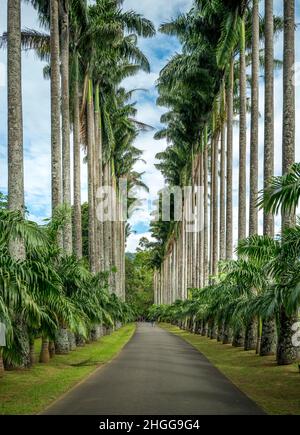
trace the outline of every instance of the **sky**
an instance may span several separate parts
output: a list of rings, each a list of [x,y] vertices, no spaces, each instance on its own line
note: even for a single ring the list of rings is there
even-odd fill
[[[42,69],[44,65],[33,53],[27,52],[22,57],[24,140],[25,197],[30,219],[40,222],[51,214],[50,153],[50,82],[43,79]],[[181,50],[176,38],[158,34],[152,39],[140,39],[139,45],[149,59],[151,67],[150,75],[143,72],[125,80],[123,84],[127,89],[141,88],[146,90],[134,94],[134,100],[138,110],[137,119],[151,125],[156,129],[161,128],[160,117],[167,109],[156,106],[157,94],[155,84],[161,69],[176,52]],[[155,201],[157,193],[164,185],[163,177],[154,166],[156,154],[167,147],[165,140],[157,141],[153,139],[153,132],[140,134],[135,145],[144,151],[143,158],[147,163],[138,162],[135,169],[145,173],[143,177],[150,190],[150,199]],[[153,21],[156,27],[183,12],[188,11],[192,4],[192,0],[125,0],[124,9],[133,9]],[[0,50],[0,191],[7,192],[7,120],[6,51]],[[280,174],[281,160],[282,116],[282,72],[278,70],[275,74],[275,168],[276,174]],[[128,239],[127,250],[132,253],[136,248],[141,237],[149,237],[150,212],[146,209],[142,209],[133,214],[130,221],[135,232]],[[237,236],[237,224],[238,154],[238,128],[234,130],[234,192],[234,235]],[[22,27],[39,29],[36,12],[30,5],[22,3]],[[259,181],[263,180],[263,116],[264,112],[263,85],[263,78],[261,78],[260,95],[260,154]],[[296,33],[296,66],[297,70],[296,85],[297,120],[299,119],[300,107],[300,31]],[[6,30],[6,0],[0,0],[1,7],[0,22],[0,35]],[[87,166],[82,164],[82,201],[87,201]],[[296,128],[296,160],[300,162],[300,128],[298,121]],[[282,60],[282,35],[275,42],[276,57]],[[274,0],[275,13],[282,14],[282,0]],[[300,22],[300,0],[296,0],[297,22]],[[248,154],[247,174],[249,180],[249,152]],[[248,127],[248,151],[250,130]],[[260,213],[260,230],[262,223],[262,217]]]

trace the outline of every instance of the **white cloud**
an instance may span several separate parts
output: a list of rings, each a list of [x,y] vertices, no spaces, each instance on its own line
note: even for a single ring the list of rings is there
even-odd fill
[[[158,73],[156,72],[147,73],[142,71],[136,75],[125,79],[124,80],[122,84],[125,88],[129,90],[136,89],[144,89],[148,91],[153,91],[153,89],[155,85],[155,83],[158,78]],[[137,98],[136,97],[137,94],[134,94],[133,98]]]
[[[148,124],[152,126],[153,127],[159,127],[161,126],[160,122],[160,118],[162,114],[166,112],[166,109],[155,105],[155,101],[149,101],[144,102],[139,102],[137,105],[138,112],[137,117],[138,120]],[[140,138],[144,137],[140,134]]]
[[[146,232],[142,234],[133,234],[135,233],[130,234],[130,235],[127,240],[126,251],[127,252],[135,252],[137,247],[138,247],[140,239],[143,237],[145,237],[149,239],[149,240],[153,240],[150,233],[148,232]]]
[[[176,16],[178,12],[186,12],[191,6],[194,0],[165,0],[161,1],[149,0],[125,0],[124,4],[124,8],[128,9],[132,9],[139,13],[143,14],[147,18],[153,21],[155,24],[157,26],[165,21],[167,21],[171,18]]]

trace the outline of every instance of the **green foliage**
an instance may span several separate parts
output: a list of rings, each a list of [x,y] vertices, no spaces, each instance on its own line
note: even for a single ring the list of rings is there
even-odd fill
[[[153,270],[150,263],[151,259],[151,252],[147,249],[139,249],[136,254],[126,254],[126,301],[134,310],[137,316],[143,316],[145,317],[149,307],[153,304]]]
[[[0,201],[0,321],[6,322],[8,334],[8,345],[4,352],[5,359],[10,362],[20,359],[19,344],[22,340],[21,333],[29,334],[31,341],[35,336],[42,335],[53,339],[59,326],[63,325],[80,335],[87,336],[96,322],[111,326],[118,322],[128,322],[135,316],[132,308],[110,292],[107,273],[92,275],[88,269],[88,204],[82,204],[83,260],[79,260],[74,256],[66,256],[58,243],[65,225],[69,220],[72,210],[65,206],[57,208],[50,219],[42,227],[25,219],[21,213],[8,211],[6,197],[1,194]],[[136,186],[147,189],[142,180],[142,174],[132,170],[142,153],[134,144],[139,132],[151,129],[148,125],[137,121],[135,104],[130,102],[133,92],[128,92],[120,86],[123,79],[141,71],[150,72],[150,66],[147,58],[138,46],[138,37],[152,37],[155,33],[154,24],[134,11],[123,11],[123,0],[96,0],[91,3],[83,0],[73,0],[69,2],[59,2],[61,8],[66,8],[69,18],[69,29],[70,116],[73,120],[74,88],[79,88],[80,120],[80,144],[86,146],[87,139],[86,110],[87,96],[94,100],[94,106],[99,116],[103,166],[110,165],[113,181],[118,177],[126,178],[129,190]],[[50,2],[43,0],[28,0],[37,11],[39,19],[46,32],[24,29],[21,39],[23,50],[34,50],[41,60],[50,61]],[[10,254],[10,242],[25,244],[25,259],[16,261]],[[0,47],[7,45],[7,33],[0,38]],[[50,66],[46,65],[44,71],[45,78],[51,78]],[[21,319],[22,327],[17,328],[16,319]]]
[[[149,316],[160,321],[175,322],[183,322],[187,319],[208,322],[212,319],[222,324],[225,323],[235,329],[244,328],[250,320],[259,317],[263,319],[277,317],[281,308],[284,307],[287,313],[291,315],[295,313],[300,303],[300,225],[284,230],[280,240],[274,240],[266,236],[255,235],[241,241],[237,249],[239,260],[233,260],[220,264],[220,274],[211,285],[202,289],[192,289],[189,299],[182,301],[177,301],[171,305],[152,306],[149,311]]]
[[[161,121],[165,126],[153,136],[158,140],[166,139],[169,145],[164,151],[157,154],[156,168],[161,171],[168,185],[187,186],[191,181],[193,155],[208,149],[210,140],[227,118],[221,106],[223,87],[228,85],[230,74],[229,67],[233,60],[234,66],[233,88],[234,92],[234,114],[238,113],[240,108],[239,87],[239,54],[241,42],[245,45],[247,66],[251,65],[252,29],[252,5],[251,1],[195,0],[189,12],[185,14],[180,14],[169,22],[161,24],[159,30],[163,33],[177,37],[181,45],[181,53],[175,54],[161,70],[157,85],[159,94],[157,104],[168,108],[168,112],[162,115]],[[153,243],[154,256],[154,264],[159,267],[164,257],[166,247],[169,241],[176,236],[175,225],[156,221],[151,229],[153,237],[157,239],[157,244]],[[283,19],[274,15],[274,35],[279,34],[283,28]],[[260,16],[260,39],[264,39],[265,19]],[[282,62],[275,60],[274,67],[280,67]],[[260,49],[261,58],[264,58],[264,49]],[[251,111],[250,102],[247,102],[247,110]],[[210,167],[209,152],[207,166]],[[251,77],[247,78],[251,83]]]
[[[1,192],[0,193],[0,209],[6,209],[8,205],[8,200],[7,195],[6,195]]]
[[[97,322],[111,327],[117,322],[126,323],[134,318],[134,313],[128,305],[109,292],[108,275],[104,274],[93,275],[89,271],[84,260],[79,260],[73,256],[68,256],[60,250],[57,242],[60,232],[63,228],[70,210],[62,207],[56,210],[52,220],[48,220],[46,225],[40,227],[35,223],[24,219],[20,212],[10,211],[4,209],[0,210],[0,321],[5,323],[7,327],[7,338],[8,346],[4,348],[3,355],[7,362],[20,362],[20,345],[24,328],[31,337],[42,335],[54,338],[59,325],[64,324],[71,330],[86,337],[92,327]],[[24,240],[26,256],[23,260],[16,260],[10,254],[9,246],[11,241]],[[20,329],[18,325],[20,315],[24,327]]]
[[[264,207],[266,211],[276,214],[281,211],[286,212],[294,211],[298,205],[300,196],[300,163],[294,163],[291,167],[288,173],[281,176],[272,177],[268,182],[267,188],[262,192],[258,202],[259,207]]]

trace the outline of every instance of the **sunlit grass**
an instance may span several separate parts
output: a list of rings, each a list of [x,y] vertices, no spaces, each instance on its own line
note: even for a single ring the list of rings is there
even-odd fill
[[[172,325],[166,324],[160,324],[164,329],[179,336],[191,344],[202,353],[226,376],[241,390],[265,410],[268,414],[300,414],[300,375],[297,363],[289,366],[277,366],[275,360],[274,356],[266,357],[260,357],[256,355],[254,351],[244,351],[238,348],[234,348],[230,345],[223,345],[215,340],[211,340],[207,338],[184,331]]]
[[[109,361],[115,356],[129,340],[132,336],[135,330],[135,324],[129,324],[110,335],[102,337],[99,341],[89,344],[82,348],[78,348],[67,355],[57,355],[47,364],[41,364],[37,363],[32,369],[6,372],[4,378],[0,379],[0,414],[34,414],[40,412],[52,402],[100,366]],[[39,350],[39,343],[37,340],[36,347],[37,353]]]

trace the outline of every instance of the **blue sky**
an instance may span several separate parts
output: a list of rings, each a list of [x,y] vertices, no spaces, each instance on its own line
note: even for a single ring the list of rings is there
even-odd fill
[[[33,53],[23,53],[23,102],[24,124],[25,174],[26,203],[30,213],[30,218],[39,221],[50,215],[50,93],[49,82],[43,79],[42,72],[44,64],[38,60]],[[151,62],[151,74],[140,73],[136,76],[126,80],[124,84],[128,89],[139,88],[147,89],[147,92],[139,92],[135,94],[138,111],[138,119],[152,125],[156,128],[160,127],[160,116],[166,110],[155,105],[157,95],[155,87],[155,82],[161,69],[174,53],[180,49],[178,42],[173,38],[158,34],[155,38],[141,40],[140,45]],[[179,13],[187,11],[192,4],[192,0],[125,0],[124,5],[125,9],[133,9],[142,14],[153,21],[157,27],[163,22],[168,21]],[[138,163],[136,169],[145,172],[144,179],[150,189],[150,198],[155,199],[157,191],[164,186],[163,179],[160,173],[154,167],[156,153],[166,148],[166,141],[154,141],[152,132],[139,135],[136,145],[144,151],[144,158],[148,164]],[[2,76],[5,75],[6,52],[0,51],[0,190],[5,192],[7,188],[7,134],[6,119],[7,115],[6,92],[6,86]],[[276,173],[280,174],[281,158],[281,136],[282,124],[281,120],[282,98],[282,73],[277,71],[275,81],[275,130],[276,148],[275,159]],[[130,220],[137,234],[132,234],[128,241],[128,251],[134,251],[141,236],[149,236],[148,229],[151,216],[147,210],[142,210],[135,213]],[[31,6],[22,4],[22,27],[39,28],[36,13]],[[235,133],[234,156],[234,194],[237,198],[238,174],[238,132],[236,128]],[[261,85],[260,110],[262,115],[260,133],[260,178],[262,181],[263,145],[263,89]],[[0,33],[6,30],[6,1],[0,0],[3,5],[0,17]],[[82,167],[82,197],[83,201],[87,199],[86,165]],[[278,37],[275,48],[277,57],[282,58],[282,37]],[[296,88],[297,98],[297,121],[300,113],[300,77]],[[299,30],[297,31],[296,44],[296,60],[300,62]],[[275,0],[275,13],[282,14],[282,0]],[[296,145],[300,143],[300,128],[297,124],[297,138]],[[300,14],[300,0],[296,0],[296,9]],[[237,216],[237,203],[235,198],[234,205],[234,216]],[[297,160],[300,160],[299,144],[297,148]],[[237,220],[234,224],[235,235],[237,233]],[[299,15],[296,22],[300,22]]]

